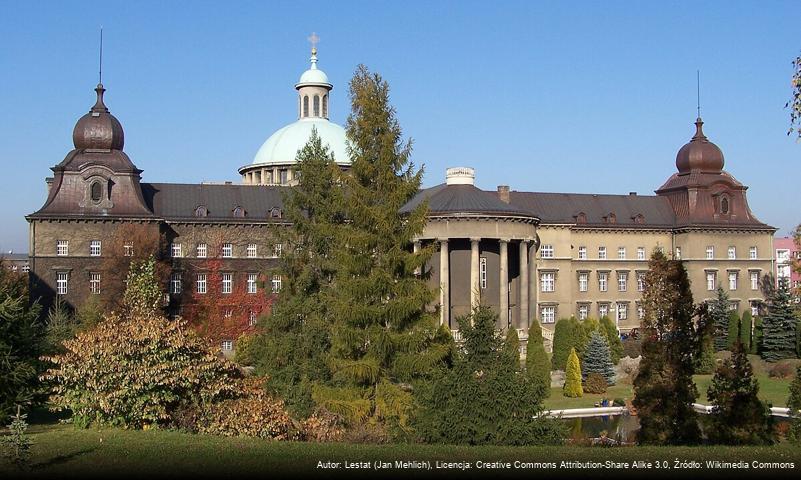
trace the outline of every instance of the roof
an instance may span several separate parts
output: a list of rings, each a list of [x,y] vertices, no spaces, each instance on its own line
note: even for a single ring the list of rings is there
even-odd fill
[[[508,204],[502,201],[493,193],[481,190],[473,185],[462,184],[454,185],[441,184],[430,188],[422,190],[401,208],[401,213],[408,213],[427,199],[430,214],[467,213],[474,213],[507,216],[518,216],[537,217],[530,211],[521,209],[513,205]]]
[[[315,128],[322,144],[328,146],[333,154],[336,163],[346,165],[351,163],[348,151],[348,143],[345,129],[341,126],[324,118],[316,117],[303,118],[283,127],[272,134],[259,149],[251,165],[243,167],[240,171],[254,165],[295,165],[298,152],[308,143]]]
[[[236,220],[246,221],[251,220],[271,220],[270,212],[274,207],[283,210],[283,192],[288,187],[232,184],[182,184],[160,183],[142,183],[143,195],[148,206],[155,215],[167,219],[200,219],[194,215],[197,207],[202,206],[207,209],[207,215],[203,218],[208,220],[223,219],[227,221]],[[245,209],[245,217],[239,218],[235,217],[233,211],[238,207]]]
[[[662,197],[637,195],[633,194],[625,195],[525,192],[511,191],[510,196],[510,205],[538,216],[543,224],[552,223],[577,223],[577,215],[584,213],[587,224],[609,224],[604,218],[614,213],[616,225],[620,227],[635,227],[644,228],[658,226],[673,226],[675,218],[673,211],[667,199]],[[641,214],[641,224],[634,220]]]

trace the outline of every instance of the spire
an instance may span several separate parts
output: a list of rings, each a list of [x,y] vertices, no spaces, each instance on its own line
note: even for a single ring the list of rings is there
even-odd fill
[[[704,122],[703,121],[700,116],[695,120],[696,132],[695,134],[692,138],[692,140],[707,140],[707,138],[703,132],[702,127]]]
[[[306,39],[310,42],[312,46],[311,51],[311,58],[310,56],[311,67],[309,67],[313,70],[317,70],[317,53],[316,44],[320,41],[319,36],[317,36],[315,32],[311,32],[313,33]]]
[[[104,103],[103,97],[106,90],[102,83],[98,83],[98,84],[95,90],[97,97],[95,105],[89,110],[93,113],[109,112],[109,110]]]

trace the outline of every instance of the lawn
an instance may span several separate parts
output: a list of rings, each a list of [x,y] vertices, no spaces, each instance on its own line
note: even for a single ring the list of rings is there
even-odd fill
[[[801,458],[801,449],[787,444],[765,447],[640,447],[602,448],[568,446],[558,447],[480,447],[406,444],[394,445],[323,444],[268,441],[250,438],[229,438],[187,434],[169,431],[136,431],[113,429],[79,429],[65,425],[32,427],[34,444],[32,466],[26,476],[55,478],[84,476],[114,478],[123,475],[150,476],[184,475],[207,476],[259,475],[263,479],[280,473],[328,476],[338,473],[352,477],[360,471],[345,468],[345,462],[369,462],[367,475],[422,476],[464,475],[462,468],[477,473],[479,462],[502,462],[483,472],[496,476],[500,473],[532,477],[540,475],[576,477],[577,471],[561,468],[561,461],[600,462],[653,462],[647,472],[642,468],[605,469],[601,466],[585,466],[579,474],[616,477],[651,475],[676,477],[678,472],[655,468],[655,461],[665,461],[660,466],[672,469],[675,461],[699,462],[697,470],[682,472],[696,478],[701,472],[732,475],[728,470],[706,470],[705,460],[736,462],[791,462],[796,466],[768,472],[751,467],[748,471],[761,474],[774,473],[797,477]],[[404,460],[429,462],[431,469],[419,468],[374,471],[376,461],[394,462]],[[546,470],[531,468],[513,468],[515,462],[554,462],[555,466]],[[6,478],[17,472],[7,464],[0,463],[0,478]],[[449,469],[437,468],[438,461],[470,463]],[[340,463],[334,470],[318,468],[318,462]],[[509,467],[497,468],[508,461]]]

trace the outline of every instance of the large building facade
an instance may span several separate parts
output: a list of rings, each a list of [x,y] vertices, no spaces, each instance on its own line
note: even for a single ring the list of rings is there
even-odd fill
[[[623,333],[639,326],[642,281],[650,255],[658,249],[686,264],[696,302],[711,299],[720,285],[730,296],[733,310],[755,309],[762,298],[758,285],[762,276],[773,271],[773,228],[759,221],[748,208],[745,186],[724,170],[723,152],[705,136],[699,117],[694,137],[678,150],[673,174],[665,160],[666,182],[652,195],[612,195],[524,192],[503,185],[489,192],[475,187],[475,171],[468,167],[448,169],[444,183],[421,191],[403,209],[409,209],[427,199],[430,214],[424,231],[413,240],[413,248],[434,244],[435,252],[425,273],[439,293],[437,304],[440,322],[456,330],[456,319],[480,302],[498,311],[500,328],[518,328],[524,337],[531,322],[541,322],[547,338],[557,318],[573,316],[582,319],[609,316]],[[103,84],[96,87],[97,101],[72,130],[74,147],[47,180],[48,196],[41,209],[27,216],[30,228],[29,249],[32,291],[47,304],[58,295],[76,307],[91,295],[104,295],[103,261],[110,255],[127,255],[138,247],[125,242],[123,251],[106,248],[111,239],[132,225],[162,239],[160,248],[170,268],[165,287],[170,312],[180,316],[189,291],[196,297],[210,290],[208,258],[215,258],[223,295],[242,284],[248,294],[279,292],[282,280],[277,269],[282,246],[275,239],[279,228],[292,228],[283,218],[282,190],[296,186],[295,155],[315,129],[334,154],[336,162],[346,171],[350,165],[344,128],[328,120],[330,83],[312,50],[311,65],[295,86],[298,93],[298,119],[272,134],[257,152],[253,162],[238,169],[243,183],[201,184],[144,183],[140,171],[125,153],[123,127],[105,105]],[[224,347],[231,348],[236,338],[224,339]],[[257,312],[248,312],[250,323]]]

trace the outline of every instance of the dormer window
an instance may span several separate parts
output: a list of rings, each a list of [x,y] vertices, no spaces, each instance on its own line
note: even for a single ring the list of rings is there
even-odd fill
[[[604,219],[605,223],[612,224],[616,224],[616,215],[613,213],[609,213]]]
[[[576,215],[576,222],[580,224],[584,224],[587,223],[587,218],[585,213],[583,212],[581,212]]]
[[[645,220],[644,215],[640,214],[638,214],[633,217],[634,224],[644,224],[645,222]]]
[[[276,218],[280,219],[282,217],[282,213],[281,210],[277,207],[273,207],[268,213],[269,218]]]
[[[101,181],[95,181],[91,184],[90,191],[90,196],[91,200],[95,203],[99,203],[102,199],[102,191],[103,187]]]
[[[206,207],[201,205],[201,206],[196,207],[195,211],[194,213],[196,217],[205,217],[208,215],[208,211]]]
[[[244,209],[240,206],[237,206],[233,211],[233,216],[236,217],[240,218],[245,217],[246,213]]]

